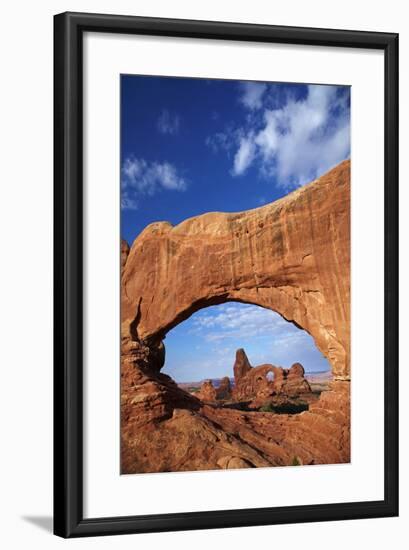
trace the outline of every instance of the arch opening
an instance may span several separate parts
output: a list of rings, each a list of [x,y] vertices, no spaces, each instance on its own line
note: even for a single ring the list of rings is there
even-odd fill
[[[156,348],[166,338],[167,334],[201,310],[207,308],[230,303],[237,303],[258,306],[278,315],[285,321],[309,335],[314,342],[315,346],[328,361],[334,379],[349,380],[349,351],[344,342],[339,340],[331,328],[317,316],[317,305],[314,301],[323,299],[315,296],[316,292],[304,291],[300,287],[284,285],[265,288],[253,285],[248,288],[231,289],[222,291],[218,290],[211,294],[179,303],[174,302],[159,318],[155,316],[153,308],[150,304],[149,297],[139,302],[131,321],[127,321],[130,336],[135,340],[144,342],[150,347]],[[180,292],[180,288],[172,291],[172,295]]]
[[[181,388],[205,402],[224,407],[254,410],[271,407],[271,413],[281,409],[289,414],[307,410],[309,404],[317,400],[323,390],[328,389],[332,374],[329,362],[317,348],[312,337],[305,331],[297,327],[272,310],[252,304],[235,301],[201,308],[168,332],[164,341],[166,351],[164,365],[161,372],[171,377]],[[318,375],[321,381],[320,386],[316,386],[315,379]],[[240,366],[240,362],[248,365]]]
[[[121,284],[121,472],[126,473],[207,469],[256,466],[344,463],[350,459],[350,384],[349,249],[349,162],[344,162],[310,185],[280,200],[256,209],[235,213],[209,212],[174,225],[166,222],[156,222],[146,227],[125,255]],[[254,403],[260,397],[258,413],[208,407],[206,400],[180,388],[167,371],[165,350],[173,336],[190,319],[207,308],[232,304],[250,304],[273,311],[312,337],[316,347],[325,356],[331,367],[334,378],[330,391],[324,391],[305,413],[280,416],[259,413],[271,385],[278,396],[280,385],[288,392],[294,382],[305,380],[302,357],[294,357],[295,364],[282,362],[274,356],[266,358],[267,363],[261,365],[248,348],[249,357],[240,349],[247,344],[238,344],[233,363],[229,356],[224,390],[237,388],[235,372],[242,383],[236,401]],[[247,400],[248,390],[257,386],[257,393]],[[208,391],[218,393],[219,388],[207,384]]]

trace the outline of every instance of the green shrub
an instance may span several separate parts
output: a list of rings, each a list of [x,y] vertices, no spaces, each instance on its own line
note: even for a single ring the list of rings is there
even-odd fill
[[[271,404],[266,404],[259,408],[259,412],[275,412],[275,411]]]
[[[259,412],[266,412],[280,414],[298,414],[309,409],[308,404],[303,402],[295,403],[288,402],[290,403],[285,403],[274,405],[272,403],[266,404],[259,408]]]

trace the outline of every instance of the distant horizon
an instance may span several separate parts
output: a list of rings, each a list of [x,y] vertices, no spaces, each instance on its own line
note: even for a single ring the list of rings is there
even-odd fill
[[[169,375],[177,382],[232,376],[237,349],[244,349],[251,365],[255,366],[266,363],[289,368],[296,362],[300,362],[307,373],[312,372],[325,372],[331,369],[329,362],[319,351],[310,335],[273,311],[256,305],[233,302],[228,302],[220,305],[209,306],[198,311],[170,331],[164,340],[165,352],[165,364],[161,371]]]
[[[221,376],[223,377],[213,377],[204,378],[196,380],[174,380],[179,384],[191,384],[202,383],[207,380],[215,381],[216,380],[221,380],[225,377]],[[332,370],[330,367],[328,370],[316,371],[305,372],[305,376],[308,378],[309,376],[314,375],[330,373],[332,374]],[[227,375],[230,381],[234,381],[234,376],[229,376]],[[256,366],[258,365],[253,365]]]

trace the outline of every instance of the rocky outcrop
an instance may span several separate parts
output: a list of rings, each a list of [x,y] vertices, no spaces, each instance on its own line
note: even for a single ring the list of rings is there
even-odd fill
[[[198,410],[201,405],[199,400],[188,392],[181,390],[173,380],[165,374],[159,373],[164,363],[164,352],[163,345],[159,350],[128,339],[122,339],[121,370],[121,428],[122,436],[128,438],[150,422],[157,422],[172,417],[175,408],[180,409]]]
[[[273,395],[273,383],[267,379],[267,374],[273,370],[273,365],[266,364],[255,367],[250,367],[250,369],[245,375],[238,379],[235,385],[233,394],[235,399],[240,401],[245,400],[252,400],[261,392],[267,395]]]
[[[237,386],[240,381],[252,368],[249,361],[244,349],[241,348],[236,351],[236,357],[235,362],[233,367],[235,386]]]
[[[223,377],[221,381],[219,386],[216,391],[216,398],[219,400],[226,400],[231,398],[232,391],[229,377],[225,376],[227,377]]]
[[[285,393],[290,396],[297,396],[304,393],[311,392],[311,388],[309,382],[305,378],[305,370],[303,366],[299,363],[294,363],[291,368],[287,371],[285,379],[285,383],[282,388]]]
[[[349,462],[350,295],[350,162],[345,161],[317,180],[271,204],[241,213],[210,213],[187,220],[174,227],[166,222],[151,223],[135,240],[124,263],[121,291],[121,437],[121,473],[210,469],[223,467],[236,457],[235,463],[263,466],[291,464],[296,456],[303,464]],[[235,300],[258,305],[275,311],[312,335],[317,346],[331,363],[334,379],[331,386],[307,412],[292,415],[236,411],[208,406],[180,388],[168,377],[160,372],[164,361],[163,339],[168,331],[202,307]],[[300,382],[300,371],[299,366],[279,379],[291,385]],[[236,366],[237,373],[249,372],[244,362]]]
[[[202,383],[202,384],[199,391],[195,395],[200,399],[203,401],[208,401],[212,402],[216,401],[217,397],[217,392],[211,380],[207,380]]]
[[[121,239],[121,274],[122,274],[128,257],[130,249],[128,243],[123,239]]]
[[[218,387],[216,388],[213,384],[211,380],[207,380],[203,382],[201,386],[199,391],[193,395],[198,398],[205,402],[213,402],[225,400],[230,399],[232,394],[230,380],[227,376],[222,378]]]
[[[308,382],[305,378],[305,371],[303,367],[300,363],[293,364],[291,368],[287,369],[270,364],[266,364],[255,367],[251,367],[244,350],[239,350],[246,358],[249,368],[246,373],[236,379],[233,395],[238,400],[249,400],[261,405],[271,397],[277,396],[284,397],[299,397],[311,392],[311,388]],[[268,372],[273,374],[273,379],[267,379]]]
[[[293,364],[291,368],[287,369],[269,364],[252,367],[243,348],[236,351],[236,358],[233,369],[235,376],[235,385],[232,391],[230,380],[227,376],[222,379],[218,388],[215,388],[211,380],[204,381],[195,396],[205,402],[213,402],[231,399],[238,401],[252,401],[253,405],[261,406],[273,396],[297,398],[311,392],[311,388],[305,377],[304,367],[299,363]],[[271,380],[266,376],[270,373],[274,376]]]

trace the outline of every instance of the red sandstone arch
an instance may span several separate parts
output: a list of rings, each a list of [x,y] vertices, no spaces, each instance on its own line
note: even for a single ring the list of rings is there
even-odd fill
[[[166,221],[150,224],[134,241],[124,266],[122,280],[122,335],[151,344],[158,344],[169,330],[201,308],[230,301],[237,301],[261,306],[275,311],[312,335],[317,346],[331,363],[335,380],[349,380],[350,268],[350,161],[345,161],[321,178],[275,202],[259,208],[239,213],[210,213],[189,219],[174,227]]]
[[[350,162],[345,161],[314,182],[269,205],[236,214],[210,213],[186,220],[175,227],[166,222],[151,223],[135,240],[130,250],[122,242],[121,331],[121,473],[193,470],[238,467],[288,465],[293,463],[295,457],[304,464],[348,462],[350,457],[350,409],[349,405],[350,351]],[[309,410],[298,415],[277,418],[259,413],[243,420],[242,412],[209,407],[177,386],[173,380],[160,372],[164,362],[163,338],[169,330],[201,308],[228,301],[239,301],[272,309],[311,334],[317,346],[330,361],[335,379],[331,391],[325,391]]]

